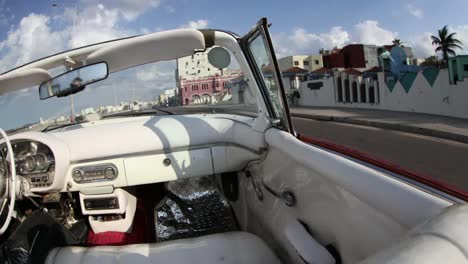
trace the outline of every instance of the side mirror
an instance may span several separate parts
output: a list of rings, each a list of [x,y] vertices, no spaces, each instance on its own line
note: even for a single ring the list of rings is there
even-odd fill
[[[219,69],[223,69],[228,67],[230,65],[231,61],[231,56],[229,52],[224,48],[220,47],[213,47],[208,53],[208,61],[215,67]]]
[[[85,89],[86,85],[100,81],[107,78],[109,74],[108,69],[107,63],[103,62],[99,62],[99,63],[88,65],[83,66],[59,75],[43,83],[39,87],[39,95],[41,100],[43,100],[55,96],[60,97],[64,97],[81,91]]]

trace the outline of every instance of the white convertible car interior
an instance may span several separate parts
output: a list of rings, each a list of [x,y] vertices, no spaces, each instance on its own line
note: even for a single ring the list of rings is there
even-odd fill
[[[226,69],[234,65],[240,69],[243,88],[232,85],[221,101],[204,104],[190,104],[173,110],[169,107],[122,112],[104,117],[58,124],[40,131],[1,132],[0,151],[0,192],[1,196],[0,235],[2,263],[172,263],[468,263],[468,207],[462,197],[325,148],[302,141],[294,131],[278,66],[268,30],[268,20],[263,19],[243,37],[227,31],[182,29],[154,33],[101,43],[59,53],[16,68],[0,75],[0,97],[24,89],[38,89],[40,99],[65,100],[82,92],[92,94],[102,81],[142,65],[185,58],[205,52],[213,68]],[[58,67],[66,68],[59,74],[52,70]]]

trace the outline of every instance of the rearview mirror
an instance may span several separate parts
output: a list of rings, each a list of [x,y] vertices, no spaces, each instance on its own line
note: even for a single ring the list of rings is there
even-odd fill
[[[107,78],[109,73],[107,63],[103,62],[93,64],[80,67],[57,76],[43,83],[39,87],[39,91],[40,99],[43,100],[55,96],[60,97],[64,97],[84,90],[85,86],[99,81]]]

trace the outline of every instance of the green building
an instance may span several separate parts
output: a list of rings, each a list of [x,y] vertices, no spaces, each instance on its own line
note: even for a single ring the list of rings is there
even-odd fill
[[[468,77],[468,55],[459,55],[448,59],[448,65],[450,84],[455,84],[459,81],[465,80],[463,79]]]

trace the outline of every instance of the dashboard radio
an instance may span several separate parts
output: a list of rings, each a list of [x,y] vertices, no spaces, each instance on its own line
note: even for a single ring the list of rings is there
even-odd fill
[[[86,210],[100,210],[115,209],[119,209],[118,197],[109,197],[107,198],[102,198],[84,199],[84,206]]]
[[[49,174],[47,173],[35,173],[37,174],[32,174],[28,175],[29,180],[30,180],[32,188],[33,187],[46,187],[50,185],[51,183],[50,179],[49,178]]]
[[[89,183],[105,181],[110,181],[116,179],[118,175],[118,170],[116,166],[112,164],[108,163],[108,164],[95,165],[91,166],[85,166],[74,168],[72,172],[72,176],[73,180],[77,183]]]

